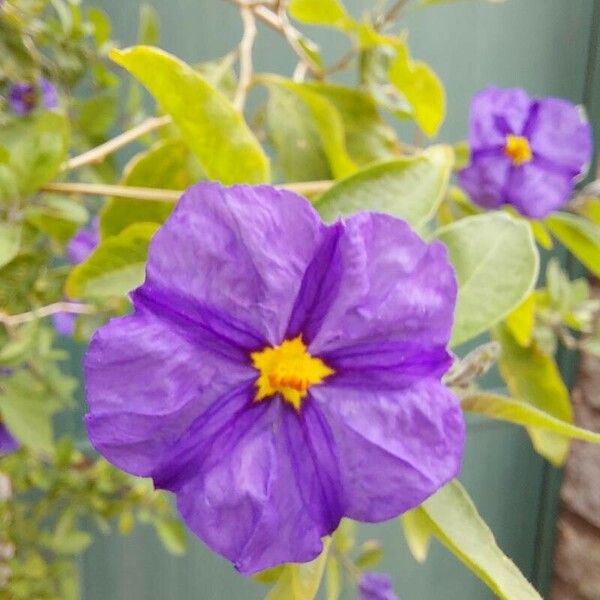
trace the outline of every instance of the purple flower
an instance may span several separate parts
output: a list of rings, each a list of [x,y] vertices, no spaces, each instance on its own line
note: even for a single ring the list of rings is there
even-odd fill
[[[55,109],[58,105],[58,95],[55,87],[50,81],[41,76],[36,83],[18,82],[13,85],[9,92],[9,103],[15,113],[21,116],[27,115],[40,105],[47,110]]]
[[[99,229],[98,218],[94,219],[89,227],[79,229],[76,234],[72,237],[67,246],[67,257],[70,263],[75,265],[80,263],[87,259],[99,243]]]
[[[384,573],[374,572],[364,572],[360,578],[358,587],[360,600],[398,600],[398,596],[395,594],[390,576]]]
[[[577,107],[567,101],[556,98],[531,98],[522,89],[498,89],[490,86],[480,92],[472,99],[469,128],[469,141],[471,149],[471,164],[460,172],[460,181],[475,203],[486,208],[496,208],[504,204],[510,204],[523,215],[532,218],[542,218],[566,203],[573,191],[577,178],[585,172],[591,159],[592,149],[591,127]]]
[[[189,527],[215,551],[230,559],[242,573],[252,573],[283,562],[308,562],[322,551],[322,537],[334,531],[343,516],[370,523],[389,519],[416,506],[459,473],[464,443],[464,422],[456,397],[439,382],[451,361],[446,347],[451,331],[456,294],[455,276],[442,243],[425,244],[404,222],[383,214],[361,213],[327,227],[304,198],[267,186],[222,186],[206,182],[190,188],[151,242],[145,283],[132,294],[134,314],[113,320],[96,332],[85,359],[88,431],[94,447],[115,465],[135,475],[152,477],[156,486],[176,493],[178,509]]]
[[[91,254],[99,242],[99,228],[98,219],[95,217],[90,226],[86,228],[82,228],[72,237],[67,246],[67,257],[70,263],[74,265],[81,263]],[[61,335],[67,337],[72,337],[75,332],[76,315],[72,313],[61,312],[52,315],[52,320],[55,330]]]
[[[12,435],[5,425],[0,421],[0,455],[8,454],[13,452],[19,447],[19,443]]]

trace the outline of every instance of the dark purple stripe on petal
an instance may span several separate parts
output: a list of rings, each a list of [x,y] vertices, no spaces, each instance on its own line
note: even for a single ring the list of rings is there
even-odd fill
[[[334,369],[335,374],[327,379],[327,385],[339,387],[348,387],[372,389],[401,389],[424,377],[439,378],[447,371],[453,360],[444,346],[421,346],[404,342],[381,342],[377,343],[358,344],[350,347],[339,349],[321,356],[328,366]]]
[[[132,299],[135,307],[143,310],[147,310],[156,316],[176,326],[180,334],[188,340],[208,347],[212,350],[223,356],[244,362],[248,362],[250,352],[264,348],[268,344],[258,333],[253,331],[245,324],[219,311],[206,306],[194,299],[183,297],[172,290],[166,291],[155,287],[147,283],[132,293]]]
[[[319,330],[339,290],[341,278],[343,274],[343,268],[338,250],[338,244],[344,228],[340,221],[328,228],[321,245],[317,250],[304,275],[301,287],[291,315],[287,331],[286,338],[293,338],[302,334],[305,343],[309,344]]]

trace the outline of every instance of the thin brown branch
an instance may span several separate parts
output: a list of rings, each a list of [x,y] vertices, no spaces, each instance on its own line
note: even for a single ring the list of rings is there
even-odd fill
[[[96,308],[91,305],[79,303],[65,302],[58,302],[28,312],[12,315],[0,312],[0,323],[4,324],[9,329],[15,326],[60,313],[81,314],[92,314],[96,312]]]
[[[108,156],[116,151],[150,132],[171,123],[171,117],[167,115],[165,116],[149,118],[131,129],[94,148],[68,160],[63,166],[63,171],[67,171],[76,169],[86,165],[100,162]]]
[[[389,9],[388,11],[382,14],[375,20],[374,24],[374,28],[376,31],[380,31],[384,30],[387,26],[391,25],[400,15],[402,11],[407,4],[408,0],[396,0]]]
[[[179,190],[167,190],[152,188],[134,187],[104,184],[84,183],[67,183],[57,182],[47,184],[41,188],[41,191],[60,194],[113,196],[118,197],[150,201],[176,202],[184,192]],[[277,186],[302,195],[316,195],[324,192],[332,186],[334,182],[329,180],[301,182],[282,184]]]
[[[255,39],[257,34],[255,18],[253,9],[248,5],[240,5],[240,13],[243,24],[243,35],[239,46],[240,66],[239,82],[233,102],[235,107],[239,110],[243,111],[249,87],[251,83],[253,71],[252,53]]]

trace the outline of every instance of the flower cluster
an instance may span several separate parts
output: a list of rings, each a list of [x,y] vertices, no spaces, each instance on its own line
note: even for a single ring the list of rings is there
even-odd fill
[[[323,537],[336,529],[342,517],[371,522],[386,520],[418,505],[460,472],[465,426],[457,398],[439,381],[452,361],[447,349],[457,292],[454,272],[441,242],[425,243],[402,221],[383,214],[362,213],[326,226],[304,198],[267,186],[222,186],[205,182],[189,189],[151,243],[145,283],[132,294],[134,314],[110,322],[95,334],[85,359],[88,434],[95,448],[114,464],[131,473],[153,479],[156,486],[176,493],[178,509],[189,527],[215,551],[230,559],[242,573],[252,573],[283,562],[306,562],[321,553]]]
[[[492,87],[480,91],[472,100],[469,125],[470,165],[460,172],[460,182],[476,204],[486,208],[497,208],[507,203],[527,217],[541,218],[565,204],[571,195],[578,177],[585,173],[591,159],[592,147],[591,127],[580,110],[569,102],[556,98],[532,98],[522,89],[499,89]]]

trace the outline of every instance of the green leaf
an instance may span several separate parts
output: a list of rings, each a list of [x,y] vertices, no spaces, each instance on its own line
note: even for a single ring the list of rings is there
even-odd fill
[[[97,7],[89,7],[87,10],[87,17],[93,26],[96,45],[100,47],[110,40],[111,33],[111,23],[109,18],[105,11]]]
[[[363,91],[344,86],[320,82],[308,82],[303,85],[308,89],[317,93],[331,102],[340,114],[344,129],[344,136],[349,156],[359,165],[365,165],[377,161],[386,160],[398,155],[398,141],[394,130],[384,122],[371,95]]]
[[[183,190],[193,183],[199,178],[198,167],[186,146],[179,140],[169,140],[160,141],[149,149],[133,157],[125,168],[121,185]],[[150,222],[162,224],[172,211],[174,204],[170,202],[141,201],[123,198],[111,198],[100,211],[100,231],[102,239],[117,234],[130,225],[139,222]]]
[[[424,563],[427,557],[433,531],[430,521],[422,508],[419,507],[405,513],[400,517],[406,541],[410,552],[417,562]]]
[[[557,212],[546,218],[545,223],[551,231],[568,250],[596,276],[600,276],[600,226],[582,217],[567,213]]]
[[[497,212],[464,218],[437,231],[434,236],[447,246],[450,259],[456,271],[459,287],[454,329],[451,344],[457,345],[487,330],[513,310],[529,295],[537,280],[539,257],[529,226],[523,220],[516,220],[506,214]]]
[[[99,298],[123,296],[143,282],[149,242],[159,226],[154,223],[136,223],[128,227],[117,235],[104,239],[86,260],[75,267],[68,276],[65,289],[68,295],[75,298],[82,297]]]
[[[325,600],[338,600],[341,594],[342,585],[342,581],[339,562],[335,556],[331,556],[327,561],[326,566],[326,571],[325,575],[326,587]]]
[[[381,561],[384,555],[384,551],[379,542],[375,540],[367,540],[361,547],[359,554],[354,561],[356,566],[360,569],[372,569]]]
[[[22,228],[20,224],[12,223],[0,223],[0,268],[9,263],[18,253],[20,248],[21,242]]]
[[[269,85],[269,98],[266,110],[266,119],[270,140],[275,150],[277,168],[287,181],[308,181],[325,180],[331,178],[331,172],[317,127],[306,104],[296,93],[279,85]]]
[[[502,600],[541,600],[541,597],[509,558],[498,547],[492,532],[478,513],[476,508],[466,491],[458,481],[454,480],[440,490],[417,509],[422,511],[428,520],[435,537],[489,587]]]
[[[76,123],[83,133],[93,139],[103,137],[113,125],[118,115],[118,97],[116,91],[109,90],[95,95],[90,98],[84,100],[80,102],[79,112]]]
[[[157,534],[165,547],[172,555],[182,555],[185,553],[187,545],[187,536],[185,528],[179,520],[175,519],[158,520],[154,523]]]
[[[404,96],[412,109],[412,116],[418,125],[426,135],[433,137],[438,131],[444,119],[446,110],[446,99],[444,87],[434,71],[424,62],[412,60],[405,45],[396,44],[397,53],[395,58],[391,61],[388,74],[391,82]]]
[[[316,596],[322,580],[331,540],[329,538],[324,541],[322,553],[315,559],[308,563],[292,563],[286,564],[277,582],[266,597],[265,600],[313,600]]]
[[[51,412],[44,404],[43,399],[38,396],[33,389],[4,379],[2,383],[2,391],[0,395],[0,421],[4,422],[11,433],[19,442],[30,448],[48,453],[52,452],[53,442],[53,433]]]
[[[163,110],[171,116],[181,132],[184,141],[196,157],[208,177],[229,184],[239,182],[257,183],[269,180],[269,165],[267,157],[241,115],[226,97],[190,66],[173,56],[156,48],[144,46],[137,46],[124,50],[111,52],[111,58],[130,72],[152,93]]]
[[[36,205],[28,206],[25,211],[25,215],[27,222],[37,228],[38,230],[61,243],[66,243],[74,234],[78,229],[88,221],[88,212],[80,203],[66,198],[49,196],[44,198],[40,204]]]
[[[563,382],[554,359],[546,353],[535,343],[528,347],[520,346],[505,325],[500,325],[494,329],[494,336],[501,345],[501,351],[498,366],[512,396],[520,399],[564,422],[572,422],[572,410],[568,390]],[[563,465],[570,444],[564,438],[532,426],[529,431],[533,444],[537,451],[555,465]]]
[[[140,6],[139,13],[139,21],[138,34],[137,38],[139,43],[145,45],[155,45],[158,43],[160,36],[160,20],[156,10],[152,5],[145,3]]]
[[[495,394],[485,393],[477,393],[466,397],[461,400],[462,408],[466,411],[483,415],[492,418],[528,427],[536,427],[569,439],[575,439],[593,443],[600,444],[600,434],[580,428],[568,422],[558,419],[526,402]]]
[[[316,206],[324,220],[331,221],[340,215],[348,215],[360,210],[370,210],[388,213],[405,220],[415,227],[420,227],[434,215],[446,191],[452,165],[452,150],[447,146],[436,146],[415,157],[407,157],[371,166],[337,183],[318,199]]]
[[[330,165],[331,170],[335,178],[346,176],[356,171],[357,167],[348,152],[343,119],[335,104],[305,84],[298,83],[276,76],[262,76],[261,80],[269,87],[279,86],[295,94],[304,105],[311,118],[320,140],[321,145]]]
[[[0,144],[10,152],[10,160],[8,164],[2,166],[9,169],[12,174],[9,180],[14,181],[17,193],[24,196],[36,191],[45,183],[54,177],[67,155],[69,132],[68,122],[64,116],[56,112],[41,112],[22,118],[14,119],[0,126]]]
[[[511,332],[515,340],[522,346],[526,347],[531,344],[535,323],[535,314],[536,310],[535,293],[531,293],[518,307],[507,316],[505,321],[506,325]]]
[[[291,0],[289,4],[289,11],[292,16],[299,21],[308,24],[319,25],[323,25],[345,29],[351,28],[353,24],[353,20],[349,16],[344,7],[338,0]]]

